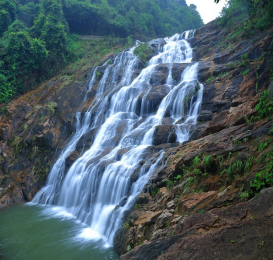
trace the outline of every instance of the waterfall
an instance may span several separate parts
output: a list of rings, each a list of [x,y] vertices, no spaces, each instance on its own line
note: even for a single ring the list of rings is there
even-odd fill
[[[115,233],[122,224],[124,215],[133,205],[137,195],[141,192],[151,176],[162,163],[165,151],[158,149],[157,153],[151,153],[150,147],[152,146],[157,127],[165,124],[166,118],[174,136],[177,142],[181,143],[189,139],[190,131],[195,124],[201,106],[203,90],[203,85],[198,82],[197,77],[198,63],[190,64],[183,72],[179,81],[175,83],[172,77],[173,63],[190,63],[193,55],[192,49],[186,39],[193,36],[193,30],[165,39],[166,43],[162,50],[150,60],[147,67],[143,69],[137,77],[133,79],[138,69],[139,60],[134,54],[135,47],[118,55],[112,64],[103,66],[105,70],[103,76],[96,87],[96,96],[90,107],[84,112],[76,112],[76,131],[52,168],[46,184],[34,198],[33,203],[52,205],[57,205],[89,227],[89,235],[104,237],[111,246]],[[169,90],[156,110],[147,97],[153,88],[152,77],[160,64],[167,64],[169,71],[165,86]],[[67,157],[77,148],[77,144],[87,135],[93,135],[92,145],[83,150],[81,155],[70,167],[66,173],[65,164]],[[95,85],[97,68],[93,72],[89,86],[90,91]]]

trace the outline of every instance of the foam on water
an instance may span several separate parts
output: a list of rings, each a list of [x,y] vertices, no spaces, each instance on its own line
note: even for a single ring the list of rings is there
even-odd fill
[[[181,143],[189,139],[191,129],[195,125],[202,101],[203,87],[197,80],[198,63],[190,64],[184,71],[179,82],[175,83],[172,77],[173,63],[190,63],[193,55],[192,49],[186,39],[194,34],[192,30],[165,39],[167,43],[159,53],[150,60],[147,67],[133,80],[133,75],[138,71],[139,61],[133,52],[136,46],[118,55],[111,65],[104,64],[105,70],[96,90],[96,98],[88,110],[84,113],[80,112],[76,113],[76,131],[71,139],[50,171],[46,186],[35,196],[33,203],[59,206],[53,210],[59,212],[53,216],[72,217],[80,221],[86,226],[79,235],[79,238],[104,240],[107,245],[112,245],[116,231],[121,227],[124,215],[133,205],[137,196],[143,189],[158,167],[162,166],[164,150],[151,154],[149,148],[153,143],[156,127],[162,125],[167,113],[174,133],[176,134],[177,141]],[[166,83],[169,93],[163,98],[156,111],[147,97],[153,87],[151,80],[159,64],[166,64],[168,71]],[[93,137],[92,144],[71,166],[65,174],[65,159],[76,149],[78,142],[91,133]],[[95,68],[89,84],[89,91],[94,87],[96,78],[97,68]]]

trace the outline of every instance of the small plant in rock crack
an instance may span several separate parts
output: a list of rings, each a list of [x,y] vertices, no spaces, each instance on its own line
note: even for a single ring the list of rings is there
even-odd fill
[[[178,176],[174,177],[174,184],[179,183],[180,183],[182,177],[180,176],[182,175],[176,175]]]
[[[196,155],[192,162],[192,165],[193,167],[199,164],[199,157],[197,156]]]
[[[159,191],[159,188],[155,187],[157,186],[152,186],[150,189],[150,194],[152,197],[156,197]]]
[[[212,156],[210,155],[203,155],[203,158],[202,163],[204,167],[205,170],[210,168],[212,164],[213,160]]]
[[[261,95],[259,99],[259,103],[257,104],[255,108],[259,115],[259,119],[262,119],[268,117],[268,118],[272,118],[273,114],[273,91],[271,91],[265,90]]]
[[[243,192],[240,192],[239,196],[241,201],[246,201],[249,197],[249,193],[245,191],[241,191]]]
[[[251,169],[254,164],[255,160],[255,157],[253,156],[249,156],[248,155],[247,160],[245,163],[244,171],[247,172]]]
[[[51,101],[48,105],[48,109],[51,115],[54,115],[55,110],[54,109],[54,103],[52,102]]]
[[[140,204],[135,204],[134,209],[138,210],[142,207],[141,206]]]
[[[166,226],[169,230],[170,228],[170,222],[167,221],[166,224]]]
[[[254,179],[250,184],[250,186],[254,194],[257,195],[257,193],[261,190],[265,188],[270,187],[273,185],[273,162],[272,158],[269,158],[269,162],[266,164],[266,168],[256,174]]]
[[[166,187],[170,190],[173,189],[174,185],[174,182],[168,179],[165,179],[166,183]]]
[[[258,151],[261,152],[265,150],[268,146],[268,143],[266,142],[262,143],[264,142],[260,143],[260,145],[258,147]]]
[[[236,147],[239,147],[241,145],[241,141],[237,140],[239,139],[234,139],[233,142]]]

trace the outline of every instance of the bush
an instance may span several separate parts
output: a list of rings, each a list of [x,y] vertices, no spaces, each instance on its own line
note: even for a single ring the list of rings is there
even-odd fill
[[[149,46],[147,42],[146,44],[140,44],[136,49],[135,47],[134,53],[140,60],[145,62],[149,61],[150,57],[150,49],[147,47]]]
[[[273,91],[271,91],[265,90],[262,94],[259,99],[259,103],[257,104],[255,108],[257,111],[259,115],[259,119],[267,118],[265,117],[271,118],[273,114]]]
[[[261,190],[268,187],[273,186],[273,160],[270,160],[265,169],[262,171],[256,174],[254,180],[252,181],[250,186],[255,194],[256,194]]]

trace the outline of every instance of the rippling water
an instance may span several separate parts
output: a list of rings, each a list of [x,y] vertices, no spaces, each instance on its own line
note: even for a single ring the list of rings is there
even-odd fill
[[[99,240],[93,240],[89,237],[96,237],[96,234],[92,233],[90,229],[75,219],[72,215],[68,214],[59,207],[37,206],[27,204],[25,205],[20,205],[0,210],[0,260],[73,260],[77,259],[84,260],[100,260],[107,259],[115,260],[119,256],[109,247],[105,247],[106,243],[103,239]]]

